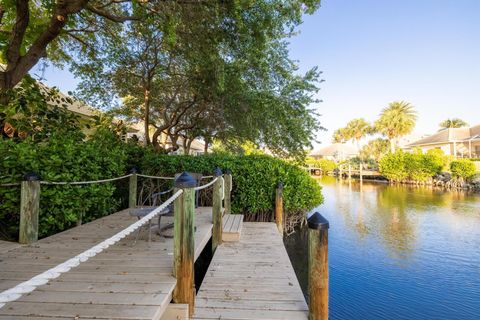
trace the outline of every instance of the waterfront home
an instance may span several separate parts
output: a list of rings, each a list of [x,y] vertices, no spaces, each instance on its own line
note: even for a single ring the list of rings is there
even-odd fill
[[[415,148],[419,148],[424,152],[425,152],[431,149],[440,149],[447,155],[464,158],[475,158],[480,157],[480,124],[472,127],[450,128],[442,129],[436,133],[408,144],[402,148],[406,151],[410,151]]]
[[[322,159],[326,159],[336,161],[334,162],[343,161],[355,157],[359,155],[359,151],[354,147],[350,145],[343,143],[335,143],[330,145],[314,150],[310,153],[310,157],[317,159],[315,160]]]

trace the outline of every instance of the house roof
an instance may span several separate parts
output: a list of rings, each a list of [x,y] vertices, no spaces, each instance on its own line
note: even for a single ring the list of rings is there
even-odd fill
[[[352,155],[350,156],[358,155],[358,150],[354,147],[346,144],[340,143],[336,143],[321,148],[316,150],[312,151],[310,155],[313,156],[331,156],[342,155],[347,156]]]
[[[431,135],[424,138],[418,140],[406,145],[408,148],[425,145],[439,144],[443,144],[453,142],[464,142],[480,138],[480,124],[472,127],[450,128],[443,129]]]

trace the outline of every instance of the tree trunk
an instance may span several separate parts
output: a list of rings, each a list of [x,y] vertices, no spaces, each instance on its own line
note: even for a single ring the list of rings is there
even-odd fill
[[[392,138],[389,140],[390,144],[390,149],[391,153],[394,153],[395,151],[395,142],[394,138]]]
[[[150,114],[149,115],[150,107],[150,91],[147,87],[144,92],[144,118],[145,142],[145,146],[147,146],[151,145],[151,141],[149,136],[149,132]]]
[[[194,139],[192,138],[193,139],[188,139],[187,146],[187,154],[186,152],[187,156],[189,153],[190,155],[191,145]]]
[[[204,153],[205,155],[208,154],[208,147],[210,138],[206,136],[204,138]]]

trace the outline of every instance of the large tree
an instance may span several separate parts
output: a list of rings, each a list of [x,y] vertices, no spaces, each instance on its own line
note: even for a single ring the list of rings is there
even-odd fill
[[[258,1],[253,3],[232,3],[214,2],[194,9],[190,6],[173,3],[163,5],[162,12],[149,22],[148,27],[135,21],[126,25],[121,33],[106,34],[99,47],[103,53],[93,69],[88,55],[74,67],[83,79],[81,95],[91,103],[107,105],[117,101],[123,114],[145,121],[146,127],[153,126],[152,144],[159,149],[165,149],[167,143],[176,149],[178,138],[186,139],[186,144],[199,136],[208,142],[215,138],[221,140],[250,141],[267,147],[278,154],[300,154],[313,138],[314,131],[320,128],[314,112],[308,105],[313,102],[319,73],[314,69],[302,76],[297,74],[297,66],[289,59],[285,38],[299,22],[303,12],[313,10],[318,2],[282,1]]]
[[[395,152],[395,146],[399,138],[412,132],[416,124],[417,114],[414,108],[410,103],[403,101],[396,101],[389,104],[389,106],[383,109],[378,120],[375,123],[375,130],[386,137],[390,142],[390,148],[391,152]]]

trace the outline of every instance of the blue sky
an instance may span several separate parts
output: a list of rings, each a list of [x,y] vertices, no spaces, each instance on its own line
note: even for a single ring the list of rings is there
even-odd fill
[[[480,124],[480,0],[323,0],[321,8],[313,15],[305,17],[304,22],[299,28],[299,34],[290,40],[291,57],[298,61],[301,72],[317,65],[323,72],[323,82],[318,97],[324,101],[315,107],[321,115],[321,123],[329,131],[318,133],[318,139],[324,144],[330,143],[332,131],[354,118],[363,117],[370,121],[374,121],[383,107],[396,100],[406,100],[416,107],[419,117],[415,131],[419,133],[435,132],[438,128],[438,123],[447,118],[458,117],[472,124]],[[63,92],[74,90],[77,82],[68,72],[49,68],[44,75],[48,84],[58,86]]]

